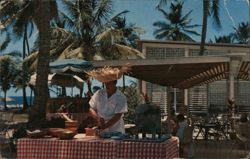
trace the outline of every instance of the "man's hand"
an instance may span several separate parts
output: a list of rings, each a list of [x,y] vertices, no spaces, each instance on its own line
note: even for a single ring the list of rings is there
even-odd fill
[[[98,121],[97,122],[98,126],[102,129],[104,127],[105,123],[105,122],[104,118],[98,117]]]

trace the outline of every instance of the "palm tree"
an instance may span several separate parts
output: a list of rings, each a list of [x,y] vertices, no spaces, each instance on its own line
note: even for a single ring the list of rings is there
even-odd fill
[[[199,35],[197,32],[190,30],[200,25],[189,25],[192,19],[189,19],[189,17],[192,11],[190,11],[182,17],[182,10],[184,2],[182,1],[178,1],[180,2],[172,2],[170,8],[170,12],[168,13],[162,9],[160,8],[159,7],[159,11],[163,14],[166,19],[167,22],[161,21],[159,21],[152,24],[156,27],[158,28],[154,31],[155,38],[157,39],[161,39],[185,41],[195,41],[189,36],[192,35]]]
[[[17,63],[16,65],[15,61],[12,56],[8,55],[2,55],[4,56],[0,56],[0,81],[1,89],[4,93],[4,108],[7,109],[6,96],[7,98],[7,92],[11,87],[16,76],[17,68]]]
[[[124,16],[125,17],[118,16],[114,16],[116,17],[112,18],[112,28],[114,28],[114,30],[118,31],[122,34],[121,37],[120,42],[118,41],[119,44],[134,47],[132,48],[136,48],[137,47],[136,40],[140,39],[140,35],[144,34],[145,32],[143,28],[136,26],[136,24],[131,24],[133,23],[127,24],[126,17]]]
[[[133,48],[136,48],[136,44],[135,39],[140,39],[140,35],[144,33],[145,32],[142,28],[137,26],[134,24],[127,25],[126,22],[126,18],[124,17],[120,17],[121,14],[126,13],[126,11],[125,11],[113,17],[109,22],[107,22],[102,30],[104,30],[104,31],[98,34],[96,38],[97,43],[100,44],[96,47],[98,51],[97,54],[102,56],[103,58],[108,59],[117,59],[138,58],[144,58],[144,57],[140,52]]]
[[[50,26],[51,12],[50,11],[51,1],[34,1],[34,6],[36,10],[36,15],[34,20],[39,32],[39,49],[38,53],[37,74],[36,85],[35,92],[36,90],[35,104],[31,112],[30,116],[29,121],[31,125],[37,127],[41,127],[42,121],[46,120],[45,119],[45,107],[47,103],[48,95],[48,87],[47,82],[48,84],[49,63],[50,41]]]
[[[7,2],[7,0],[4,6],[1,10],[0,12],[3,23],[10,28],[11,28],[13,34],[12,39],[16,39],[14,40],[16,41],[22,38],[23,35],[23,59],[25,58],[26,54],[26,48],[27,48],[29,54],[29,50],[28,35],[27,37],[28,31],[28,27],[30,23],[32,27],[29,27],[30,32],[31,31],[30,35],[32,34],[33,26],[32,20],[31,18],[33,14],[33,10],[29,2],[27,1],[13,1]],[[23,87],[23,110],[25,110],[26,109],[28,104],[27,105],[26,91],[25,87]],[[24,86],[25,78],[23,79],[23,83],[22,85]],[[24,68],[21,70],[26,71]]]
[[[250,41],[250,26],[248,22],[243,22],[239,24],[237,28],[234,27],[235,33],[233,35],[234,40],[235,40],[240,44],[248,44]]]
[[[22,38],[23,42],[23,60],[30,52],[30,50],[28,38],[32,35],[34,26],[34,20],[36,13],[35,14],[36,11],[34,7],[34,1],[5,1],[5,0],[1,3],[5,5],[1,8],[0,15],[1,20],[4,25],[11,29],[13,34],[12,39],[19,40]],[[23,110],[25,110],[26,109],[28,104],[27,105],[26,91],[25,76],[23,79]],[[51,1],[55,9],[52,13],[55,14],[57,6],[56,5],[55,1]],[[27,71],[23,66],[23,71]],[[26,73],[24,72],[24,74],[28,74]]]
[[[232,34],[228,34],[230,35],[225,35],[217,37],[215,35],[215,43],[232,43],[230,44],[234,43],[233,36]]]
[[[53,22],[52,33],[51,49],[50,53],[52,60],[58,59],[71,58],[76,58],[88,60],[93,60],[106,58],[110,59],[119,58],[126,58],[131,55],[135,56],[142,57],[141,53],[137,50],[123,44],[121,42],[124,36],[123,29],[117,29],[114,21],[120,16],[128,12],[126,10],[116,15],[110,19],[112,2],[111,0],[89,0],[77,1],[79,0],[70,1],[62,0],[64,8],[63,12],[59,12],[59,18]],[[31,65],[33,70],[37,64],[36,59],[37,51],[36,54],[30,55],[30,57],[27,57],[25,61]],[[138,27],[133,27],[133,33],[139,30]]]
[[[66,18],[66,23],[74,34],[76,39],[71,45],[67,47],[63,53],[61,54],[60,58],[65,58],[76,57],[83,58],[87,60],[92,60],[97,54],[110,59],[119,58],[112,55],[123,54],[125,49],[129,52],[133,52],[133,50],[135,54],[138,54],[135,49],[129,49],[124,45],[118,45],[122,37],[125,37],[122,29],[114,27],[115,20],[122,15],[128,12],[127,10],[121,12],[116,15],[110,19],[109,18],[112,12],[112,0],[97,0],[69,1],[64,0],[63,3],[68,16],[64,15],[64,21]],[[107,50],[102,48],[106,48],[110,48]],[[68,50],[72,50],[70,54]],[[110,51],[112,54],[110,55]]]
[[[23,11],[19,13],[21,14],[16,18],[16,21],[13,26],[13,32],[17,40],[21,39],[22,37],[23,45],[23,54],[22,58],[25,59],[26,56],[30,54],[30,47],[29,40],[28,40],[33,33],[34,24],[32,15],[33,15],[34,11],[32,8],[32,7],[31,3],[26,2],[20,7],[22,8],[18,9]],[[24,78],[22,78],[22,82],[23,102],[23,110],[26,110],[28,105],[26,91],[27,81],[27,77],[23,76],[20,76]],[[22,70],[23,74],[29,75],[26,68],[24,64],[23,65]]]
[[[23,41],[23,60],[26,56],[26,54],[29,54],[30,50],[28,39],[28,31],[30,32],[29,35],[30,37],[33,31],[33,25],[32,16],[34,12],[34,11],[30,2],[26,1],[12,1],[8,2],[6,1],[0,12],[1,17],[0,17],[3,22],[8,27],[9,31],[11,27],[11,29],[13,34],[12,38],[16,41],[21,39],[22,37]],[[21,85],[25,86],[22,88],[23,94],[23,110],[26,110],[28,103],[27,103],[25,82],[25,78],[23,78],[23,84]],[[26,71],[24,68],[21,70]]]
[[[207,28],[207,20],[209,16],[213,16],[215,26],[220,29],[221,25],[219,17],[219,0],[203,0],[203,18],[202,29],[201,36],[200,51],[199,55],[203,55],[204,53],[205,48],[205,44]]]
[[[65,22],[68,27],[70,32],[67,33],[69,34],[73,33],[75,38],[75,41],[71,44],[70,49],[73,50],[77,48],[82,48],[83,50],[80,54],[86,59],[92,59],[96,51],[94,46],[96,41],[95,40],[96,36],[100,29],[103,24],[104,21],[107,20],[111,13],[111,8],[112,4],[111,0],[81,0],[83,1],[76,0],[72,1],[62,0],[65,11],[64,13],[62,12],[60,16],[63,17]]]

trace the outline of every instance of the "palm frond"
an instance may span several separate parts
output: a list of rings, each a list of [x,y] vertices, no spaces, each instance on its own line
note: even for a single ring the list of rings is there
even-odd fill
[[[213,0],[212,3],[211,11],[214,21],[215,27],[218,29],[222,28],[221,27],[221,22],[219,16],[220,18],[219,11],[219,0]]]
[[[125,10],[117,14],[110,19],[110,21],[114,21],[114,20],[122,15],[127,14],[125,13],[131,12],[129,10]]]
[[[170,0],[158,0],[158,2],[156,4],[156,8],[158,9],[163,6],[166,5],[168,4],[166,3]]]
[[[144,54],[139,51],[136,49],[134,49],[130,47],[123,45],[118,44],[114,44],[114,47],[117,48],[117,49],[121,55],[121,57],[119,58],[124,59],[135,58],[139,58],[143,59],[145,58]]]
[[[112,12],[112,0],[101,0],[99,3],[98,7],[95,14],[93,22],[98,26],[101,26],[104,21],[107,21],[110,16]]]
[[[116,42],[120,42],[123,36],[123,34],[122,30],[116,29],[108,29],[110,30],[106,30],[97,36],[96,39],[98,41],[110,41],[111,43],[112,44]]]
[[[163,14],[165,19],[168,20],[169,20],[169,15],[165,10],[161,9],[158,10]]]
[[[200,34],[195,31],[184,29],[183,30],[183,31],[189,33],[187,34],[197,35],[195,36],[200,36]]]
[[[75,26],[75,21],[68,16],[65,12],[59,11],[58,14],[58,19],[55,21],[58,21],[58,23],[64,23],[64,25],[62,26],[57,26],[59,27],[63,27],[68,28],[73,31],[76,32],[77,30]]]
[[[5,50],[8,46],[9,42],[10,44],[11,39],[9,34],[7,32],[6,37],[3,42],[0,43],[0,52]]]
[[[145,32],[145,30],[141,27],[132,27],[132,30],[137,33],[140,34],[144,34]]]
[[[192,10],[190,11],[181,18],[180,21],[184,21],[187,20],[192,12]],[[190,20],[191,22],[191,19]]]
[[[7,55],[15,57],[20,57],[18,58],[22,57],[22,53],[19,51],[16,50],[12,51],[6,54]]]

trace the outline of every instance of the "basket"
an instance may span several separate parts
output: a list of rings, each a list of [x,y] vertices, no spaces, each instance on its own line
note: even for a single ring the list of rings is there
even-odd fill
[[[90,128],[85,128],[85,135],[88,136],[96,136],[96,129]]]
[[[65,129],[72,131],[75,133],[76,133],[78,129],[78,124],[79,126],[78,121],[65,121]]]
[[[39,130],[31,131],[27,130],[27,136],[31,138],[40,138],[44,137],[47,133],[47,131],[45,130]]]
[[[58,137],[61,139],[66,140],[71,139],[77,134],[75,132],[68,130],[64,130],[66,131],[62,131],[58,133]]]
[[[49,128],[47,129],[48,135],[49,135],[53,137],[58,137],[58,134],[61,132],[66,130],[67,129],[59,128]]]

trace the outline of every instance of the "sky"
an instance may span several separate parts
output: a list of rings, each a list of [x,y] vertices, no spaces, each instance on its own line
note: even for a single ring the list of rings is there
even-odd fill
[[[116,14],[124,10],[130,10],[126,15],[127,22],[135,24],[140,27],[144,28],[145,34],[141,35],[141,39],[148,40],[155,40],[153,33],[155,29],[153,25],[154,22],[164,20],[163,16],[160,12],[155,9],[156,3],[157,5],[158,0],[114,0],[113,14]],[[222,26],[220,30],[216,30],[213,26],[211,19],[208,19],[207,42],[211,39],[214,40],[214,37],[217,36],[227,35],[233,32],[233,27],[237,27],[239,23],[244,22],[250,21],[250,17],[249,0],[220,0],[220,15]],[[185,0],[183,10],[183,15],[187,13],[191,10],[193,10],[190,16],[192,19],[191,24],[197,24],[202,25],[202,0]],[[14,48],[17,49],[21,49],[21,42],[13,44],[9,47],[7,51],[9,51]],[[16,93],[12,90],[7,93],[11,96],[20,95],[20,92]],[[170,3],[162,9],[168,11]],[[199,42],[201,38],[193,36],[194,39]],[[201,32],[201,26],[195,30],[199,33]],[[100,86],[101,84],[95,81],[95,84]],[[122,79],[117,82],[121,85]],[[133,79],[128,78],[127,83]],[[2,95],[0,91],[0,96]]]
[[[126,16],[128,21],[129,22],[137,24],[137,26],[143,27],[147,33],[143,35],[142,34],[141,38],[151,40],[155,39],[153,33],[154,29],[153,22],[165,20],[163,16],[160,12],[155,9],[156,3],[157,5],[158,0],[116,0],[114,9],[114,13],[118,13],[126,9],[130,11]],[[237,27],[240,22],[246,22],[250,20],[249,5],[249,0],[220,0],[220,14],[219,12],[221,18],[222,28],[219,30],[214,29],[211,19],[208,20],[207,41],[213,39],[214,41],[214,36],[225,35],[229,34],[229,33],[233,32],[233,27]],[[197,24],[202,25],[202,0],[185,0],[183,8],[183,16],[191,10],[193,10],[190,16],[192,19],[191,24]],[[168,3],[163,9],[167,11],[171,3]],[[201,32],[201,26],[195,30],[199,33]],[[200,41],[200,37],[193,37],[196,41]]]

